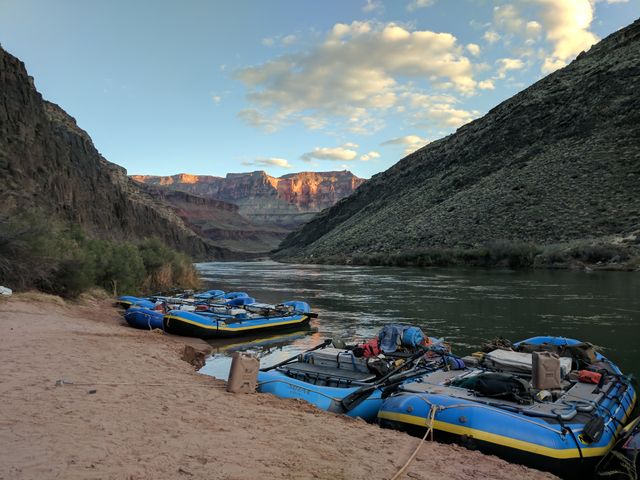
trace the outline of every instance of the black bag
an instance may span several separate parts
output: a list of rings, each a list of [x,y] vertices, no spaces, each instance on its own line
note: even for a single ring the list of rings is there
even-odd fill
[[[465,388],[473,391],[480,396],[496,398],[528,404],[532,403],[532,398],[528,382],[513,375],[502,373],[486,372],[474,376],[468,377],[453,381],[451,385],[456,387]]]

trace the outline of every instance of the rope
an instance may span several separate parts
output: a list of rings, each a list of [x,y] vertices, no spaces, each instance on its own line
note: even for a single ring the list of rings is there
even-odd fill
[[[433,428],[435,419],[435,415],[438,408],[433,406],[430,410],[428,427],[424,435],[420,441],[412,454],[406,462],[400,469],[390,480],[397,480],[406,470],[410,465],[417,455],[418,452],[422,445],[426,440],[427,436],[431,435],[430,441],[433,441]]]

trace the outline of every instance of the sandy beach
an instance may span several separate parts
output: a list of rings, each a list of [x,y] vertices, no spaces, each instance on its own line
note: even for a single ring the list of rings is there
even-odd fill
[[[319,410],[302,402],[286,401],[264,394],[236,395],[225,392],[223,382],[201,374],[183,358],[199,360],[207,344],[126,327],[119,312],[110,306],[110,300],[90,297],[74,304],[38,294],[24,294],[0,300],[0,323],[3,333],[0,342],[0,479],[183,479],[194,478],[221,479],[389,479],[404,465],[420,439]],[[490,479],[545,478],[554,477],[456,446],[425,442],[403,478]]]

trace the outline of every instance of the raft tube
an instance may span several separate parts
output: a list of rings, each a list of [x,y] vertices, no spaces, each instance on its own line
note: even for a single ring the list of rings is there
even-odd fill
[[[139,301],[144,300],[142,299],[134,296],[130,296],[124,295],[126,296],[121,296],[117,298],[116,304],[121,307],[125,309],[127,309],[134,304]]]
[[[209,300],[225,298],[225,292],[221,290],[210,290],[208,291],[202,292],[194,295],[194,298],[200,300]]]
[[[381,406],[378,416],[381,425],[421,434],[430,424],[434,408],[433,427],[436,440],[456,443],[491,454],[497,455],[509,461],[558,474],[563,477],[578,477],[593,471],[596,465],[611,449],[635,405],[636,393],[629,380],[623,376],[618,367],[598,353],[598,359],[607,362],[615,373],[603,388],[604,395],[593,395],[593,401],[573,401],[569,398],[560,408],[555,418],[535,416],[536,405],[519,408],[507,405],[499,406],[486,401],[486,397],[465,398],[439,393],[437,387],[418,393],[409,387],[387,398]],[[604,420],[604,429],[599,439],[590,443],[583,435],[584,427],[596,415]],[[583,343],[577,340],[558,337],[535,337],[518,343],[566,345]],[[581,413],[591,405],[593,413]]]
[[[351,417],[359,417],[367,421],[374,421],[382,403],[382,393],[380,389],[376,389],[364,400],[349,412],[345,412],[341,404],[342,399],[361,388],[361,386],[343,388],[315,385],[292,378],[283,373],[276,370],[258,373],[258,391],[262,393],[269,393],[284,398],[301,399],[325,411],[344,414]]]
[[[125,319],[129,325],[136,328],[150,330],[163,328],[163,312],[157,311],[146,308],[134,307],[129,307],[124,316]]]
[[[309,305],[304,302],[290,301],[282,304],[294,307],[294,313],[280,316],[252,318],[246,314],[234,316],[230,315],[214,314],[206,312],[196,313],[173,310],[164,316],[163,323],[165,331],[179,335],[201,338],[219,338],[232,337],[260,332],[297,328],[308,323],[310,310]]]

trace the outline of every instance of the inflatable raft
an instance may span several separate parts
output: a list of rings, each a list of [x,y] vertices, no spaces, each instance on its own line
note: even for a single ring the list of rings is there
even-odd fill
[[[122,296],[117,299],[116,304],[121,307],[125,309],[125,310],[133,306],[137,306],[145,308],[153,308],[154,302],[147,299],[133,296]]]
[[[381,332],[378,342],[372,340],[364,344],[350,348],[339,348],[324,346],[313,351],[306,352],[293,361],[282,364],[271,370],[260,372],[258,376],[258,391],[275,395],[282,398],[293,398],[303,400],[323,410],[373,421],[382,405],[384,393],[402,383],[423,374],[443,367],[450,356],[443,349],[442,339],[425,338],[421,330],[415,327],[391,326],[398,334],[385,343],[386,336]],[[390,346],[385,355],[378,346]],[[366,352],[368,345],[375,345],[373,351]],[[405,346],[400,351],[396,348],[399,343]]]
[[[226,314],[203,312],[196,313],[183,311],[173,310],[164,316],[163,320],[164,330],[174,334],[202,338],[218,338],[231,337],[269,331],[297,328],[307,324],[313,315],[307,303],[298,301],[291,301],[276,305],[270,305],[254,304],[231,310]]]
[[[496,351],[487,354],[477,367],[456,371],[437,371],[423,376],[417,381],[400,386],[398,391],[383,402],[378,415],[381,424],[418,433],[430,428],[435,432],[435,439],[451,441],[523,464],[565,476],[579,476],[594,469],[596,464],[613,446],[636,402],[636,393],[630,382],[613,363],[593,351],[590,360],[579,352],[585,344],[577,340],[554,337],[535,337],[514,345],[519,352]],[[532,359],[530,352],[555,351],[562,355],[562,387],[552,391],[531,391]]]
[[[131,326],[135,328],[150,330],[163,328],[163,318],[164,314],[163,312],[147,308],[133,306],[125,311],[124,317],[127,323]]]

